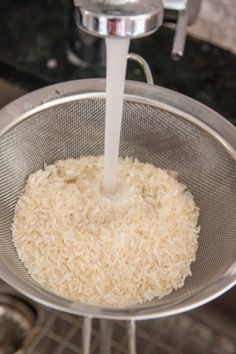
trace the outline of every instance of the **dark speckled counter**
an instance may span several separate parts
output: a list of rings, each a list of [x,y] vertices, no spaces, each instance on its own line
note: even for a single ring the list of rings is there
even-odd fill
[[[71,1],[67,0],[42,0],[38,1],[32,0],[9,0],[0,2],[0,77],[18,83],[31,90],[56,82],[80,78],[101,77],[105,75],[104,67],[94,65],[84,69],[73,65],[67,60],[66,49],[70,40],[70,21],[69,16]],[[174,33],[169,29],[163,28],[155,34],[149,37],[138,40],[132,41],[130,50],[143,56],[149,63],[153,74],[155,83],[178,91],[196,99],[211,107],[232,121],[236,124],[236,56],[228,52],[203,42],[187,38],[185,56],[180,62],[173,62],[170,55]],[[136,64],[129,64],[127,77],[131,79],[144,80],[142,72]]]

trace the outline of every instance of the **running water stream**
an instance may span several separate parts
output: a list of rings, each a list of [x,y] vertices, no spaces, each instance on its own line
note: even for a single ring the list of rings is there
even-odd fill
[[[130,40],[126,38],[125,39],[115,38],[106,38],[106,50],[107,54],[106,73],[106,113],[105,136],[104,168],[104,192],[107,194],[112,194],[116,192],[117,178],[117,167],[119,155],[119,149],[121,125],[122,120],[123,104],[125,81],[127,62],[127,55],[128,53]]]

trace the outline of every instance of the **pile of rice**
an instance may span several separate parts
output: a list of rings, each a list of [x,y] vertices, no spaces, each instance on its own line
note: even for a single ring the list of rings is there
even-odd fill
[[[185,278],[191,274],[190,265],[195,259],[199,229],[197,225],[199,212],[192,195],[182,183],[178,182],[175,173],[130,159],[120,159],[118,169],[118,178],[119,182],[116,194],[108,197],[102,193],[103,157],[83,157],[78,160],[72,159],[57,162],[29,176],[23,193],[17,203],[13,225],[13,240],[19,256],[33,278],[46,289],[60,296],[90,304],[102,305],[131,306],[157,297],[161,298],[184,285]]]

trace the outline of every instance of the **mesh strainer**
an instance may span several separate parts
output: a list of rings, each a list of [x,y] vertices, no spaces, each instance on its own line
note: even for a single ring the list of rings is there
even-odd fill
[[[176,170],[179,174],[180,180],[187,184],[200,208],[200,221],[201,229],[197,258],[192,267],[192,277],[188,277],[185,286],[161,300],[156,300],[127,309],[112,308],[89,306],[58,297],[41,288],[30,276],[19,260],[12,241],[11,230],[15,204],[29,174],[43,167],[44,163],[50,164],[57,160],[84,155],[99,155],[104,152],[105,80],[96,79],[70,82],[54,85],[29,94],[6,106],[0,113],[0,275],[7,282],[29,297],[52,308],[76,314],[94,317],[116,319],[143,319],[160,317],[185,311],[211,300],[224,292],[236,283],[236,191],[235,187],[236,129],[229,123],[213,111],[189,98],[177,93],[160,87],[134,82],[127,82],[121,135],[120,156],[136,157],[141,161],[151,163],[162,168]]]

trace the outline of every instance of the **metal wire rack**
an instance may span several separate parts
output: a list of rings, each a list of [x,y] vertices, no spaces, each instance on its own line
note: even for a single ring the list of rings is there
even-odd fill
[[[190,354],[231,354],[236,353],[236,339],[212,328],[201,322],[195,319],[190,314],[177,316],[156,320],[140,322],[137,323],[137,354]],[[81,344],[82,338],[83,318],[57,312],[50,312],[43,327],[40,330],[39,335],[28,350],[26,354],[43,354],[47,353],[54,354],[82,354]],[[113,322],[114,327],[111,345],[111,354],[128,354],[127,332],[128,327],[126,322]],[[101,354],[100,342],[101,336],[100,325],[98,320],[93,320],[91,350],[91,354]]]

